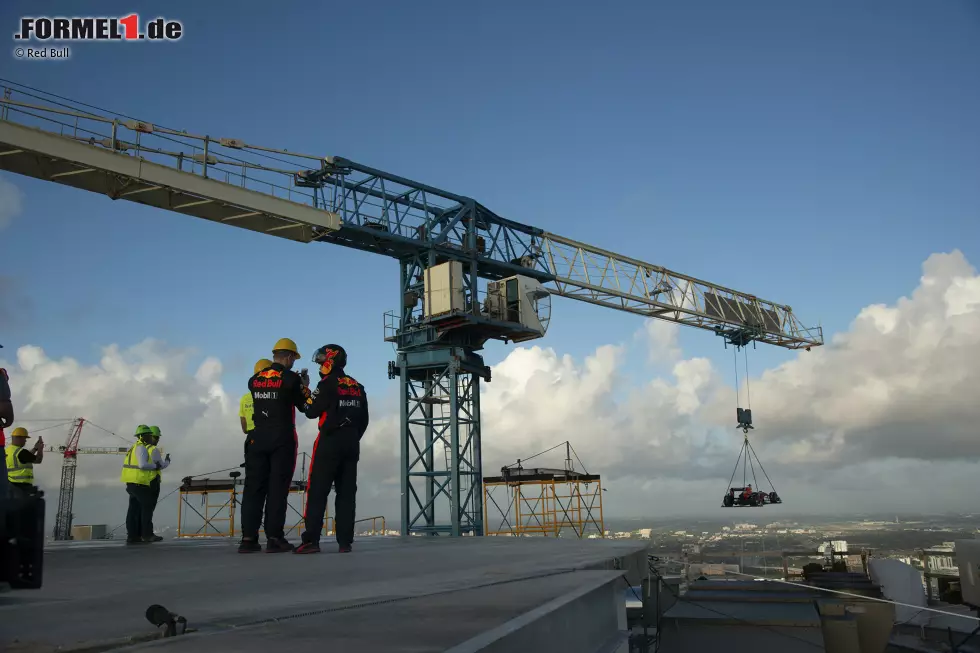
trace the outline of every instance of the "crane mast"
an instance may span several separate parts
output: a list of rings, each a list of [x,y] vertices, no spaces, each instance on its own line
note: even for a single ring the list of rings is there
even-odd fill
[[[103,454],[124,455],[129,450],[124,447],[79,447],[80,437],[86,420],[82,418],[76,418],[72,422],[66,443],[58,447],[48,447],[44,452],[57,453],[63,456],[58,506],[53,534],[53,539],[59,541],[72,539],[73,504],[77,462],[77,455],[82,454]]]
[[[822,329],[804,327],[789,307],[564,237],[498,215],[474,199],[366,166],[342,157],[312,155],[251,145],[239,139],[197,135],[67,101],[54,102],[41,92],[9,86],[0,105],[0,169],[299,242],[325,242],[392,257],[399,262],[398,308],[385,316],[385,339],[394,344],[398,355],[388,366],[389,377],[400,382],[402,534],[483,535],[480,386],[492,376],[480,353],[487,341],[521,342],[543,336],[550,320],[549,297],[553,295],[710,331],[739,346],[755,341],[793,349],[823,345]],[[449,451],[444,464],[435,454],[440,448]]]
[[[63,458],[58,504],[53,535],[55,540],[71,540],[71,532],[73,503],[77,460],[77,453],[80,437],[85,420],[81,417],[73,421],[70,432],[62,452]]]

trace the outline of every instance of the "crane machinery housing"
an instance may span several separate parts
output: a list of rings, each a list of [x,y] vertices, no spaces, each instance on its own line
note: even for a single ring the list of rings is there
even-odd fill
[[[305,243],[331,243],[391,257],[399,262],[398,308],[385,316],[385,339],[395,344],[397,358],[388,364],[388,377],[400,381],[401,533],[411,534],[483,535],[480,382],[490,382],[491,370],[479,353],[488,341],[520,342],[544,336],[550,320],[551,294],[710,331],[741,347],[753,341],[794,349],[823,345],[822,328],[804,328],[791,308],[502,217],[471,197],[449,192],[337,156],[311,155],[253,145],[236,138],[192,134],[73,101],[12,82],[3,82],[4,97],[0,104],[0,169],[129,201]],[[445,469],[437,469],[435,453],[440,446],[451,452]]]

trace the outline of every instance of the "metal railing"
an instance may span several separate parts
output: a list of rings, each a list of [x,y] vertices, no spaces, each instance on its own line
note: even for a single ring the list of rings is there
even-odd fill
[[[355,520],[355,534],[362,535],[373,536],[386,534],[386,521],[384,516],[374,516]],[[334,530],[333,526],[335,518],[328,516],[325,525],[327,535],[333,534]],[[358,533],[356,528],[358,524],[366,523],[371,521],[371,527],[369,531],[362,531]],[[380,519],[380,529],[377,527]]]
[[[195,134],[121,116],[85,110],[19,89],[1,86],[4,96],[0,101],[0,119],[35,128],[122,154],[126,154],[195,175],[321,209],[313,192],[294,186],[294,175],[310,168],[319,168],[324,157],[250,145],[238,139]],[[26,97],[28,101],[13,100],[14,95]]]

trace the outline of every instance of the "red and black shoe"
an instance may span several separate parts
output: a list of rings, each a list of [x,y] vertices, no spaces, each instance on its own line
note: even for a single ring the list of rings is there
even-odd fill
[[[266,553],[284,553],[293,551],[295,547],[293,545],[283,538],[269,538],[265,549]]]
[[[349,544],[345,545],[341,544],[340,546],[339,544],[339,553],[347,553],[352,552],[352,546]]]
[[[320,552],[320,548],[318,542],[304,542],[292,552],[296,554],[312,554]]]
[[[242,539],[239,546],[238,551],[240,553],[250,553],[261,552],[262,548],[260,544],[255,540],[246,539]]]

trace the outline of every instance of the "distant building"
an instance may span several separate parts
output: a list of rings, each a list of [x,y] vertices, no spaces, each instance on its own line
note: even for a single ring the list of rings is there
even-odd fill
[[[713,577],[724,577],[730,573],[739,573],[739,565],[729,564],[720,564],[712,563],[710,564],[691,564],[688,568],[688,580],[692,581],[696,579],[700,576]]]
[[[950,570],[958,572],[958,566],[955,559],[955,542],[944,542],[940,545],[929,549],[930,553],[927,557],[927,563],[930,571],[945,571]],[[949,555],[943,555],[941,552],[949,551]]]
[[[637,533],[640,538],[646,539],[650,539],[652,532],[652,528],[646,528],[642,529],[638,529]]]
[[[828,542],[825,542],[818,547],[819,552],[826,555],[830,555],[831,551],[836,554],[843,553],[847,553],[848,549],[848,545],[846,540],[833,540]]]

